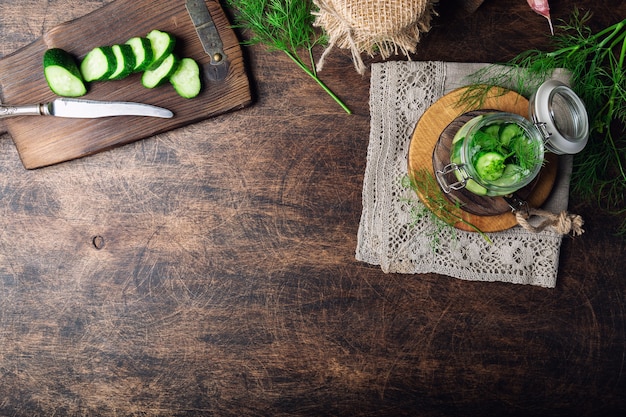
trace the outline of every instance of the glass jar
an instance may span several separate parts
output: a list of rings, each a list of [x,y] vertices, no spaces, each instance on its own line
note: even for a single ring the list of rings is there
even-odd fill
[[[453,139],[450,154],[450,164],[436,171],[436,177],[444,193],[464,189],[480,196],[503,196],[511,194],[531,183],[538,176],[544,161],[544,153],[548,151],[557,154],[573,154],[581,151],[587,143],[589,131],[588,118],[584,105],[578,96],[566,85],[556,80],[549,80],[541,85],[529,101],[529,119],[516,114],[496,111],[477,116],[466,122],[456,133]],[[449,173],[454,173],[457,182],[449,183],[446,179]]]

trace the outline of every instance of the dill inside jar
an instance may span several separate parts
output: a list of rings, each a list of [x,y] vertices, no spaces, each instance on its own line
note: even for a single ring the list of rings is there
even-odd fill
[[[513,193],[527,185],[538,175],[544,160],[544,143],[542,135],[530,121],[516,114],[499,112],[476,116],[466,123],[455,135],[452,142],[450,161],[455,168],[454,173],[461,186],[474,194],[489,196],[501,196]]]

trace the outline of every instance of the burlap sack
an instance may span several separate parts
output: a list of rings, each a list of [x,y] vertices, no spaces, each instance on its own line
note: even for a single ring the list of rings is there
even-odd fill
[[[325,57],[333,47],[351,50],[356,70],[360,73],[364,73],[366,68],[361,57],[362,52],[373,56],[378,53],[384,60],[400,52],[407,56],[415,51],[422,33],[430,30],[432,16],[436,14],[434,6],[439,0],[312,0],[319,10],[313,12],[315,19],[314,25],[323,29],[329,38],[328,46],[322,55],[317,65],[318,70],[322,70]]]

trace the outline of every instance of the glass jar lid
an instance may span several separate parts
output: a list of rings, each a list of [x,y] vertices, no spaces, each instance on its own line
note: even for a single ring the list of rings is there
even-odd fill
[[[544,136],[546,150],[556,154],[576,154],[586,147],[589,135],[589,124],[587,112],[582,101],[571,88],[562,82],[555,80],[548,80],[542,84],[529,100],[529,112],[531,119]]]

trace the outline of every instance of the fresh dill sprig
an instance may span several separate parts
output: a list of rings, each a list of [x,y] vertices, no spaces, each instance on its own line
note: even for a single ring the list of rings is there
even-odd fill
[[[577,8],[573,13],[569,22],[564,21],[556,26],[556,35],[552,38],[553,46],[551,51],[532,49],[523,52],[508,62],[498,65],[487,66],[470,77],[471,85],[459,101],[469,107],[480,104],[487,95],[505,91],[501,86],[509,86],[528,98],[545,79],[549,78],[555,70],[562,68],[570,72],[572,88],[585,104],[590,122],[590,139],[585,149],[575,156],[571,183],[573,194],[589,202],[595,201],[600,207],[617,216],[626,215],[626,49],[626,18],[595,33],[587,26],[592,14],[587,13],[581,14]],[[622,219],[620,232],[626,235],[626,219]]]
[[[480,153],[487,152],[495,152],[501,155],[511,163],[519,166],[523,170],[530,170],[539,164],[544,165],[543,153],[539,152],[539,144],[535,142],[529,142],[528,137],[522,134],[513,136],[508,144],[504,145],[499,137],[493,134],[480,129],[473,134],[473,146],[480,149]]]
[[[410,205],[410,211],[414,221],[413,223],[417,223],[421,218],[426,217],[430,218],[433,222],[435,226],[435,230],[429,235],[433,242],[433,246],[437,246],[439,240],[439,236],[443,230],[450,230],[453,238],[457,235],[455,226],[458,222],[464,224],[480,234],[490,245],[492,242],[488,235],[462,217],[462,211],[459,205],[451,202],[444,196],[436,180],[432,174],[426,170],[422,169],[414,172],[412,175],[406,175],[402,177],[401,182],[403,188],[412,190],[419,193],[420,197],[425,200],[423,205],[414,204],[416,200],[412,199],[403,199],[404,202]]]
[[[545,162],[543,157],[543,153],[539,151],[539,144],[536,142],[529,143],[528,139],[524,135],[512,137],[509,147],[512,150],[508,156],[515,156],[515,163],[520,166],[524,170],[530,170],[539,165],[543,166]]]
[[[262,44],[272,51],[282,51],[301,69],[318,83],[324,91],[328,94],[350,115],[351,111],[342,100],[323,83],[316,72],[313,54],[313,46],[326,43],[326,38],[323,33],[316,31],[313,26],[314,17],[312,13],[312,0],[228,0],[227,2],[235,11],[235,27],[250,32],[250,38],[242,43],[249,45]],[[308,56],[308,64],[301,58],[300,54],[303,49]]]

